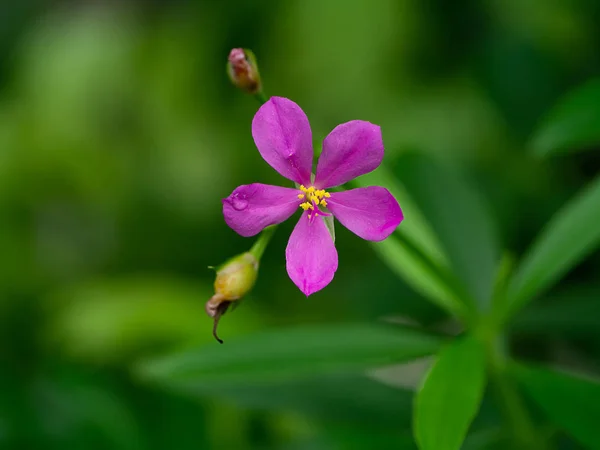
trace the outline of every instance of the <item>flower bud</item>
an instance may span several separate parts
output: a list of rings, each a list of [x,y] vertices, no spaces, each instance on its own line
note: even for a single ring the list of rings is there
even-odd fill
[[[229,260],[217,268],[217,274],[214,285],[215,294],[208,301],[205,306],[207,314],[214,319],[213,335],[218,342],[223,343],[217,334],[218,323],[221,316],[225,314],[232,303],[239,300],[249,292],[254,285],[257,278],[259,263],[255,256],[248,252],[246,252]]]
[[[249,49],[235,48],[231,50],[228,58],[227,71],[229,77],[234,85],[244,91],[251,94],[256,94],[260,92],[262,87],[257,63],[254,54]]]

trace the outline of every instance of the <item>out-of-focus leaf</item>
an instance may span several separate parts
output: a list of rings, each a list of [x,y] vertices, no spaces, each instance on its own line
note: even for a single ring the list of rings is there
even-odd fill
[[[600,415],[600,380],[588,378],[578,375],[561,372],[547,368],[513,364],[510,368],[526,392],[540,407],[553,422],[561,427],[570,434],[583,445],[590,449],[600,449],[600,433],[598,433],[598,419]]]
[[[146,440],[151,443],[151,449],[165,449],[172,448],[175,441],[177,450],[198,450],[198,448],[210,448],[214,433],[224,433],[227,429],[234,436],[244,432],[247,421],[243,413],[236,415],[236,426],[231,426],[231,422],[223,421],[217,422],[219,418],[215,411],[215,407],[209,402],[200,402],[195,397],[174,392],[167,392],[147,386],[142,386],[136,382],[137,390],[128,392],[131,396],[132,407],[141,426]],[[198,426],[199,422],[205,426]]]
[[[186,395],[201,398],[225,399],[243,408],[268,411],[286,411],[304,414],[313,420],[330,424],[360,426],[366,429],[377,430],[392,429],[410,429],[410,423],[413,392],[409,390],[393,388],[369,379],[363,375],[349,374],[334,374],[303,379],[279,380],[267,384],[251,379],[243,383],[210,385],[202,381],[187,380],[168,380],[169,387]]]
[[[47,332],[46,343],[60,347],[66,354],[97,362],[112,362],[130,358],[133,353],[152,347],[156,351],[158,345],[175,345],[192,341],[213,343],[214,339],[211,334],[212,322],[204,310],[204,303],[210,296],[212,290],[205,286],[174,278],[137,276],[130,278],[100,280],[73,288],[58,294],[47,305],[55,316]],[[239,308],[235,313],[229,314],[221,322],[221,333],[227,337],[242,333],[257,326],[259,321],[249,308]]]
[[[327,428],[327,436],[335,448],[347,450],[387,449],[416,450],[416,446],[409,430],[402,432],[394,431],[393,427],[380,432],[359,427],[355,427],[351,429],[347,427]]]
[[[449,276],[443,267],[437,267],[413,246],[408,243],[403,237],[393,234],[384,241],[372,243],[374,249],[393,272],[397,273],[409,285],[419,293],[446,310],[459,317],[468,317],[470,312],[452,286]]]
[[[17,86],[25,99],[29,101],[36,132],[32,138],[39,142],[54,142],[58,139],[64,142],[82,144],[88,139],[106,139],[98,125],[103,123],[101,113],[106,108],[123,101],[135,86],[132,81],[135,61],[133,57],[139,37],[135,21],[129,16],[107,9],[80,8],[49,15],[31,34],[23,51]]]
[[[437,237],[409,192],[400,180],[399,181],[388,168],[382,165],[375,171],[357,178],[349,183],[354,187],[364,187],[376,185],[382,186],[388,189],[400,204],[405,218],[395,232],[405,237],[423,254],[437,265],[444,267],[448,267],[448,261],[446,256]]]
[[[508,287],[504,303],[499,306],[499,314],[504,319],[511,315],[524,306],[537,295],[549,287],[600,244],[600,177],[597,177],[594,181],[558,212],[549,222],[528,251],[516,272]]]
[[[577,288],[567,289],[552,295],[543,302],[534,304],[524,310],[513,319],[510,324],[512,330],[521,332],[545,335],[559,334],[568,336],[581,337],[598,334],[600,327],[600,286],[582,286]]]
[[[467,184],[460,175],[450,168],[439,164],[422,154],[412,153],[399,158],[395,172],[421,210],[439,239],[452,267],[452,271],[464,285],[471,298],[479,305],[488,305],[491,300],[495,272],[499,257],[498,239],[494,225],[484,200],[477,189]]]
[[[6,367],[3,363],[3,367],[0,374],[0,448],[19,448],[19,444],[23,441],[24,436],[26,436],[30,444],[39,445],[45,440],[40,421],[39,415],[31,401],[31,396],[27,385],[19,374],[14,374],[12,368]]]
[[[534,135],[531,145],[534,152],[539,155],[544,156],[559,153],[579,151],[600,142],[600,79],[595,79],[568,93],[550,112]]]
[[[462,447],[461,450],[505,450],[510,447],[507,441],[507,436],[503,436],[501,428],[497,427],[498,428],[487,428],[471,432],[466,438]]]
[[[411,329],[382,325],[360,324],[320,325],[275,330],[228,339],[224,346],[212,344],[178,354],[172,355],[142,364],[139,368],[141,375],[163,382],[193,381],[197,385],[215,386],[222,385],[243,385],[252,381],[272,383],[277,380],[302,378],[330,373],[356,372],[364,369],[412,359],[433,353],[437,350],[440,344],[439,338]]]
[[[443,349],[425,379],[422,387],[416,396],[414,419],[414,432],[416,440],[421,450],[460,450],[470,425],[479,409],[485,386],[485,356],[483,346],[475,338],[468,336],[458,339]]]
[[[147,448],[147,443],[135,418],[122,399],[112,394],[106,386],[83,383],[72,379],[68,380],[58,380],[44,379],[34,384],[33,391],[36,405],[44,431],[47,437],[52,436],[56,442],[83,448],[86,442],[102,443],[115,449],[138,449]]]

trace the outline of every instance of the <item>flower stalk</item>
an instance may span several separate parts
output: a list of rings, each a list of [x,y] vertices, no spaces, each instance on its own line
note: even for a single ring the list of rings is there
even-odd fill
[[[258,260],[261,258],[277,228],[277,225],[273,225],[265,228],[261,233],[257,240],[251,248],[249,252]]]

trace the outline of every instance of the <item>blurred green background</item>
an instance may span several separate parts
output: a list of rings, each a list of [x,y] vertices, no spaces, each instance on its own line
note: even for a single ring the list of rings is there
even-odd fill
[[[430,0],[148,1],[3,0],[0,13],[0,449],[286,449],[413,448],[410,427],[412,391],[424,371],[421,362],[400,368],[399,373],[305,379],[260,390],[205,391],[190,395],[144,381],[132,369],[145,358],[196,345],[216,346],[203,305],[212,294],[213,272],[206,268],[248,249],[253,240],[239,237],[223,223],[220,200],[238,185],[256,181],[278,184],[282,180],[260,157],[251,139],[250,122],[259,104],[230,85],[224,66],[231,47],[253,48],[259,61],[266,94],[290,97],[307,112],[317,142],[339,123],[358,118],[382,125],[387,165],[401,177],[404,157],[421,151],[461,170],[488,200],[504,248],[519,256],[553,213],[599,172],[599,152],[588,152],[544,162],[525,149],[536,126],[563,93],[600,73],[600,2],[593,0]],[[257,286],[240,307],[223,318],[219,332],[226,342],[260,330],[299,324],[374,321],[386,315],[434,328],[445,322],[445,312],[420,297],[394,275],[367,244],[339,226],[336,231],[340,266],[332,285],[307,299],[286,276],[283,253],[294,220],[281,225],[263,259]],[[588,312],[588,328],[535,327],[535,316],[512,338],[515,354],[572,366],[600,367],[599,308]],[[600,256],[597,252],[551,291],[599,298]],[[474,431],[496,421],[497,411],[485,403]]]

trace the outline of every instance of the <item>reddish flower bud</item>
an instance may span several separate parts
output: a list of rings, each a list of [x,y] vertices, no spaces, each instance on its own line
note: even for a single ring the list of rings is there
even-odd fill
[[[257,63],[254,54],[249,49],[235,48],[231,50],[228,58],[227,69],[228,76],[234,85],[244,91],[251,94],[256,94],[260,92],[262,87]]]

